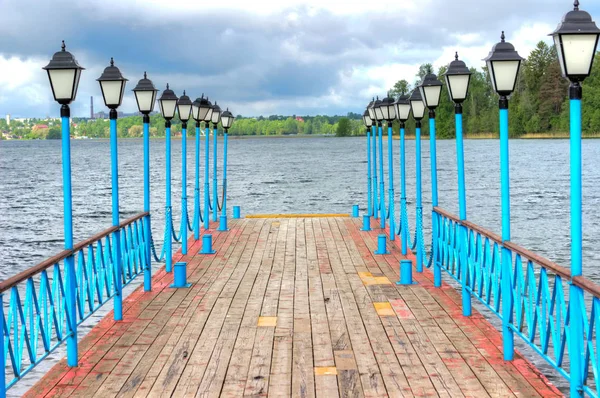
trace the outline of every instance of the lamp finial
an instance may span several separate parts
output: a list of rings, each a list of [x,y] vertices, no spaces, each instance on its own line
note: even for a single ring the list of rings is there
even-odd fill
[[[575,0],[574,3],[574,10],[577,11],[579,10],[579,0]]]
[[[61,50],[64,51],[66,51],[66,47],[65,42],[66,41],[62,40]]]
[[[458,61],[458,54],[459,53],[455,52],[455,60]]]
[[[144,75],[144,79],[147,79],[147,74],[145,70]]]
[[[114,61],[113,57],[111,57],[110,64],[110,66],[114,66]]]
[[[501,42],[505,42],[505,35],[504,31],[502,31],[501,38]]]

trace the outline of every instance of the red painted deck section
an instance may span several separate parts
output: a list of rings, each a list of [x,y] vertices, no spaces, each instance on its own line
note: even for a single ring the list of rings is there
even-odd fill
[[[80,367],[69,369],[64,359],[51,369],[25,396],[29,397],[56,396],[228,396],[300,396],[304,397],[439,396],[452,397],[563,396],[535,367],[518,353],[512,362],[502,361],[502,335],[476,310],[471,317],[462,317],[460,294],[448,284],[434,289],[432,272],[412,273],[418,284],[411,286],[397,286],[400,251],[398,243],[388,242],[389,255],[373,255],[381,229],[361,233],[359,220],[348,218],[231,219],[229,232],[210,230],[217,255],[199,255],[201,241],[189,240],[188,256],[175,255],[174,260],[188,262],[188,289],[172,289],[173,276],[162,269],[153,276],[153,292],[144,292],[142,285],[124,301],[124,321],[114,322],[110,313],[79,343]]]

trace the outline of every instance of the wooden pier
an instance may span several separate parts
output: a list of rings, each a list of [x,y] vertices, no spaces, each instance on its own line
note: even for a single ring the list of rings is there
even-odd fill
[[[182,396],[365,397],[437,396],[454,397],[563,396],[534,366],[517,353],[513,362],[503,362],[501,334],[476,311],[468,318],[462,316],[460,295],[449,285],[434,289],[430,270],[414,275],[418,285],[397,286],[400,251],[397,242],[388,242],[389,255],[374,255],[380,230],[361,232],[359,220],[346,217],[249,218],[230,221],[229,232],[212,231],[216,255],[199,255],[201,241],[190,241],[189,255],[176,254],[175,260],[187,262],[189,288],[170,288],[174,277],[162,269],[153,277],[153,292],[146,292],[140,287],[124,301],[124,321],[115,322],[109,313],[79,344],[80,366],[68,369],[64,360],[52,368],[26,395],[30,397],[53,396],[146,397]]]

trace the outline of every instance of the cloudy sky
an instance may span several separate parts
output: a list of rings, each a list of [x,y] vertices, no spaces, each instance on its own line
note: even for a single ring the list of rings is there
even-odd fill
[[[122,110],[128,113],[137,109],[131,90],[145,71],[160,90],[168,82],[179,96],[184,89],[193,99],[203,93],[235,113],[250,116],[277,114],[345,114],[349,111],[360,112],[373,95],[383,95],[397,80],[404,79],[413,82],[419,65],[430,61],[436,68],[452,61],[455,49],[470,66],[482,67],[482,61],[503,30],[522,56],[526,56],[539,40],[546,40],[565,12],[572,8],[572,0],[343,0],[220,0],[0,0],[0,116],[9,113],[14,117],[57,116],[59,107],[53,102],[46,75],[42,70],[64,38],[68,48],[86,69],[83,73],[77,100],[72,106],[73,116],[89,116],[89,97],[94,96],[95,110],[103,110],[101,94],[96,80],[111,57],[130,81]],[[600,1],[582,0],[581,7],[600,20]]]

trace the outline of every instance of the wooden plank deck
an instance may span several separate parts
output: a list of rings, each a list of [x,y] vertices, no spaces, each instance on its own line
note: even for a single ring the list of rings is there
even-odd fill
[[[563,396],[518,352],[513,362],[503,362],[501,335],[477,311],[468,319],[461,315],[459,294],[451,287],[433,288],[432,273],[414,274],[417,286],[397,286],[400,252],[397,241],[389,244],[391,255],[374,255],[380,230],[361,232],[358,219],[335,217],[282,218],[231,220],[229,233],[211,230],[217,255],[199,255],[200,242],[190,241],[189,256],[176,253],[175,260],[188,262],[188,280],[193,286],[183,289],[170,289],[173,277],[161,270],[153,277],[153,291],[145,293],[140,286],[124,303],[124,322],[113,322],[111,312],[80,342],[80,366],[70,370],[64,360],[52,368],[25,396],[32,397],[51,396],[146,397],[180,396],[227,397],[256,396],[289,397],[371,397],[432,396],[455,397]]]

